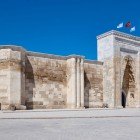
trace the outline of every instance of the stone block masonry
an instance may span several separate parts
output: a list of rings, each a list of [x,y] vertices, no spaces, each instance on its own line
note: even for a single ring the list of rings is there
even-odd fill
[[[125,107],[140,107],[140,55],[139,57],[140,51],[140,38],[138,37],[123,33],[116,31],[111,31],[106,33],[105,33],[97,37],[98,51],[98,60],[103,62],[103,102],[108,105],[108,107],[114,108],[114,107],[118,108]]]
[[[87,95],[88,90],[85,91],[85,78],[85,72],[87,75],[91,73],[87,70],[90,69],[92,72],[92,63],[87,61],[88,67],[84,65],[85,60],[83,56],[71,55],[66,57],[37,53],[27,51],[21,47],[17,46],[1,46],[0,51],[0,83],[1,81],[0,90],[0,102],[2,110],[6,109],[10,109],[10,106],[14,106],[18,109],[22,109],[24,105],[28,109],[49,109],[72,108],[85,108],[88,100],[85,101],[85,96],[87,99]],[[94,64],[96,68],[93,68],[93,72],[97,68],[96,65],[99,65],[99,72],[102,63],[98,64]],[[87,107],[97,107],[97,105],[94,106],[94,103],[90,103],[93,105]],[[102,97],[99,104],[100,108],[102,103]],[[91,82],[92,84],[92,79],[89,78],[88,83]],[[91,77],[95,74],[92,73]],[[96,94],[94,90],[94,94]],[[89,99],[91,96],[88,97]],[[92,95],[91,91],[90,92]]]
[[[61,109],[65,108],[72,109],[82,108],[80,109],[89,108],[95,108],[108,107],[112,108],[129,107],[140,107],[140,47],[140,38],[126,34],[116,31],[111,31],[97,37],[98,51],[98,61],[87,60],[82,56],[75,55],[65,56],[61,56],[30,52],[19,46],[6,45],[0,46],[0,110],[10,109],[12,107],[18,109]]]

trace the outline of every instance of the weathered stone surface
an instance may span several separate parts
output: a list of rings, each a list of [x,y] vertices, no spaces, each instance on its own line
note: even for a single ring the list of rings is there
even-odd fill
[[[88,63],[84,63],[84,80],[85,78],[84,83],[85,86],[84,91],[84,97],[85,107],[91,108],[102,107],[103,101],[103,69],[102,65],[98,65],[93,63],[94,64]]]
[[[139,57],[140,51],[139,45],[140,43],[140,38],[138,37],[115,31],[111,31],[109,32],[104,34],[97,37],[98,39],[98,60],[103,61],[103,100],[106,105],[107,103],[109,107],[115,107],[120,108],[121,106],[126,107],[136,107],[140,106],[140,85],[139,87],[140,81],[140,55]]]
[[[97,37],[98,51],[98,61],[91,60],[87,60],[82,56],[75,55],[65,56],[60,56],[30,52],[29,52],[18,46],[1,46],[0,51],[0,109],[10,109],[10,105],[14,106],[18,109],[31,109],[64,108],[82,108],[86,107],[90,108],[101,107],[115,107],[119,108],[123,106],[124,107],[139,107],[140,105],[140,50],[139,46],[140,42],[140,38],[126,34],[115,31],[111,31]]]
[[[27,66],[25,69],[25,88],[27,96],[27,101],[30,100],[34,101],[32,103],[33,108],[37,107],[38,109],[39,107],[35,105],[36,101],[41,101],[43,106],[40,108],[51,108],[49,107],[55,108],[52,106],[62,106],[66,107],[66,88],[67,84],[66,77],[66,61],[64,60],[57,60],[39,57],[28,56],[26,60],[26,64]],[[62,99],[63,103],[60,102]],[[29,105],[30,106],[29,108],[31,108],[31,105]],[[27,109],[28,107],[28,105],[27,103]]]

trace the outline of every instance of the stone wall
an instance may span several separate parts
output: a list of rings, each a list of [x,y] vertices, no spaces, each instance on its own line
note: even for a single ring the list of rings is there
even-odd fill
[[[125,93],[127,93],[125,98],[126,102],[126,107],[140,107],[140,85],[140,38],[115,31],[111,31],[97,37],[98,53],[98,61],[85,60],[83,56],[74,55],[66,56],[60,56],[37,53],[29,52],[25,50],[19,46],[14,46],[8,45],[0,47],[0,109],[9,109],[10,105],[14,105],[17,109],[21,109],[27,107],[27,109],[35,109],[58,108],[90,108],[101,107],[106,104],[110,108],[118,107],[117,108],[122,107],[123,99],[122,91]]]
[[[34,54],[28,53],[26,59],[25,77],[26,81],[25,84],[26,98],[27,97],[26,101],[26,105],[28,109],[37,108],[35,109],[44,108],[66,108],[66,103],[67,93],[66,88],[67,84],[66,79],[67,79],[66,74],[66,62],[65,60],[49,58],[45,58],[41,56],[35,56]]]
[[[1,53],[0,58],[0,105],[1,109],[9,109],[10,105],[14,105],[17,109],[21,109],[25,106],[29,109],[37,109],[56,108],[54,109],[61,108],[73,108],[96,107],[101,107],[102,105],[102,62],[84,60],[84,57],[75,55],[65,57],[38,53],[28,52],[19,47],[15,47],[7,46],[0,50]]]
[[[24,57],[25,51],[21,48],[9,46],[4,46],[6,47],[1,47],[0,52],[0,101],[1,109],[10,109],[10,106],[16,106],[17,109],[19,109],[24,100],[23,100],[22,96],[25,92],[25,88],[24,83],[25,83],[24,78]]]
[[[0,51],[1,56],[0,54],[0,109],[7,109],[10,102],[9,103],[10,99],[9,101],[10,97],[10,85],[9,87],[10,81],[9,67],[10,65],[10,49],[6,50],[2,49]]]
[[[84,66],[84,79],[85,83],[84,84],[84,99],[85,107],[87,108],[91,108],[102,107],[103,103],[103,64],[101,62],[93,61],[85,61]]]
[[[74,108],[93,107],[102,107],[103,90],[102,83],[103,78],[102,75],[102,63],[94,61],[95,62],[85,60],[84,65],[82,65],[83,58],[79,56],[61,57],[54,56],[52,57],[46,55],[44,57],[40,54],[31,53],[27,53],[25,64],[26,65],[25,72],[25,89],[26,103],[27,109],[61,108]]]

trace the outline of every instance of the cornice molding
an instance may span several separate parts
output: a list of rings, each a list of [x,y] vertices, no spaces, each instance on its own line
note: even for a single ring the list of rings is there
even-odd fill
[[[134,54],[137,54],[138,52],[139,51],[128,49],[124,48],[120,48],[120,51],[123,52]]]
[[[22,46],[12,45],[0,45],[0,49],[10,49],[14,51],[17,51],[26,52],[26,48],[25,50]]]
[[[27,53],[27,56],[32,56],[45,58],[56,59],[61,60],[65,60],[73,58],[78,58],[82,59],[86,58],[83,56],[72,54],[74,55],[64,56],[56,55],[52,54],[48,54],[44,53],[36,52],[27,51],[26,55]]]
[[[103,65],[103,62],[96,60],[92,60],[86,59],[85,58],[84,63],[93,64],[99,65]]]
[[[112,35],[122,38],[130,39],[136,41],[140,41],[140,37],[131,35],[126,33],[120,32],[115,30],[111,30],[111,31],[105,33],[98,36],[97,35],[97,39],[100,39],[110,35]]]
[[[115,37],[115,40],[118,42],[124,43],[129,45],[133,45],[137,47],[139,47],[140,46],[140,42],[139,42],[132,40],[128,40],[123,38]]]

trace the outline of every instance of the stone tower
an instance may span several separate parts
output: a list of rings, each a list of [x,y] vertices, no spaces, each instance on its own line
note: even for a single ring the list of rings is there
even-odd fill
[[[102,61],[103,63],[103,102],[107,104],[108,104],[109,107],[116,107],[118,108],[123,106],[124,107],[138,107],[140,104],[140,38],[127,34],[116,31],[110,31],[108,32],[98,36],[97,38],[98,50],[98,61]]]

